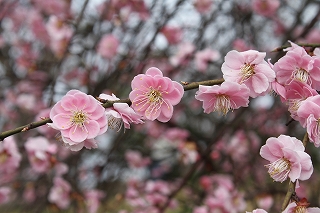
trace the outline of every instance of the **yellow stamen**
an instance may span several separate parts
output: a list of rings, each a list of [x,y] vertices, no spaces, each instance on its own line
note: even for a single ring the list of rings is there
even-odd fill
[[[254,69],[255,65],[253,65],[245,63],[245,64],[240,70],[242,77],[240,83],[241,84],[248,80],[251,76],[255,74]]]

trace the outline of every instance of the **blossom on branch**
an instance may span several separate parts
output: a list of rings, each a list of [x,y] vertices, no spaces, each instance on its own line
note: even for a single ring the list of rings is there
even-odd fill
[[[313,167],[312,163],[311,158],[308,154],[304,152],[305,148],[300,140],[297,139],[297,138],[284,135],[280,135],[278,138],[272,137],[267,140],[265,145],[262,146],[260,150],[260,155],[266,160],[270,161],[270,164],[266,165],[268,172],[272,178],[276,181],[283,182],[289,177],[292,182],[295,182],[297,179],[302,180],[308,180],[313,172]]]
[[[266,93],[270,88],[270,83],[274,81],[276,76],[275,73],[270,66],[264,59],[266,53],[253,50],[243,51],[245,52],[239,52],[235,50],[231,50],[225,57],[225,61],[222,65],[221,69],[223,73],[223,77],[225,81],[229,81],[236,82],[240,84],[245,84],[250,90],[250,97],[254,98],[258,96]]]
[[[164,77],[161,71],[158,68],[152,67],[146,71],[146,74],[140,74],[134,77],[133,81],[131,83],[132,90],[129,95],[129,97],[132,102],[132,107],[136,113],[144,117],[149,120],[154,120],[156,119],[161,122],[166,122],[170,120],[173,114],[173,106],[179,103],[184,93],[184,90],[182,85],[175,81],[172,81],[169,77]]]
[[[55,129],[60,130],[63,142],[72,150],[75,151],[81,150],[84,145],[88,148],[96,147],[93,140],[97,136],[105,133],[108,127],[107,122],[108,124],[107,118],[105,115],[105,110],[97,100],[91,96],[77,90],[70,90],[62,99],[53,106],[50,113],[50,118],[54,122],[48,125]],[[85,141],[91,141],[90,143],[85,143]]]
[[[247,107],[249,102],[249,89],[245,85],[241,85],[237,83],[231,82],[223,82],[221,85],[207,86],[200,85],[198,90],[195,96],[196,99],[203,102],[204,113],[210,113],[214,111],[218,111],[225,115],[230,110],[237,109],[241,107]]]
[[[114,103],[112,107],[106,108],[105,113],[107,117],[108,121],[108,128],[114,129],[118,131],[121,129],[121,128],[123,124],[126,129],[130,129],[130,123],[138,124],[142,124],[144,122],[141,120],[141,116],[136,113],[127,103]],[[118,98],[113,94],[111,95],[104,94],[100,94],[98,98],[110,101],[121,100]]]
[[[305,197],[298,202],[297,203],[295,202],[290,203],[282,213],[315,213],[320,213],[320,208],[316,207],[307,207],[310,205],[307,201]]]

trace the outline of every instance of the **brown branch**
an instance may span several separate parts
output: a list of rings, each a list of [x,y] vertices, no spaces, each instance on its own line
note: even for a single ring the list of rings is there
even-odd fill
[[[297,45],[304,47],[311,47],[313,48],[320,47],[320,44],[318,43],[314,44],[313,42],[313,44],[309,43],[297,43]],[[292,46],[290,45],[284,45],[282,46],[277,48],[271,51],[272,52],[277,52],[282,51],[287,48]]]
[[[24,126],[19,127],[15,129],[6,131],[1,133],[0,136],[0,141],[3,141],[6,137],[23,132],[42,126],[48,123],[52,123],[52,121],[50,118],[46,118],[39,121],[33,122]],[[212,80],[197,82],[188,83],[184,82],[184,89],[185,91],[193,89],[197,89],[200,85],[208,85],[210,86],[220,84],[225,80],[223,79],[215,79],[217,80]],[[130,99],[123,99],[114,101],[104,100],[99,99],[99,101],[103,103],[102,105],[105,109],[106,108],[112,107],[114,103],[126,103],[131,106],[131,102]]]

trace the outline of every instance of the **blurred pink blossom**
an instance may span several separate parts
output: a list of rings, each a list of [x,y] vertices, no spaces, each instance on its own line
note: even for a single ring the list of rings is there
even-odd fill
[[[148,157],[143,158],[140,152],[133,150],[127,150],[125,154],[125,158],[130,168],[139,168],[144,167],[150,164],[150,158]]]
[[[194,6],[199,13],[205,13],[210,12],[213,2],[213,0],[195,0],[193,3]]]
[[[245,40],[238,38],[234,40],[232,44],[233,45],[233,49],[234,49],[240,52],[245,51],[252,49],[254,48],[252,47],[248,44],[247,43]]]
[[[105,198],[105,193],[103,191],[99,190],[96,190],[92,189],[94,190],[89,190],[85,192],[85,197],[88,213],[96,213],[98,210],[100,205],[100,201],[104,196]]]
[[[107,59],[111,59],[117,54],[117,50],[119,45],[119,41],[115,36],[111,34],[107,34],[102,37],[99,43],[97,48],[97,52],[103,57]]]
[[[164,26],[161,30],[161,32],[166,38],[169,44],[170,45],[179,43],[181,40],[182,34],[183,32],[181,28],[180,27],[170,26]]]
[[[66,209],[69,207],[70,203],[70,197],[71,187],[69,183],[62,178],[60,177],[55,177],[53,181],[54,183],[54,184],[50,190],[48,197],[49,202],[56,204],[60,209]]]
[[[278,138],[272,137],[267,140],[265,145],[262,146],[260,150],[260,155],[266,160],[270,161],[270,164],[266,165],[268,172],[272,178],[276,181],[283,182],[289,177],[292,182],[295,182],[297,179],[302,180],[308,180],[313,172],[313,167],[312,163],[311,158],[305,151],[304,153],[305,148],[300,140],[299,140],[294,137],[284,135],[280,135]]]
[[[21,159],[22,158],[20,153],[16,144],[16,142],[12,136],[5,138],[0,144],[0,171],[3,173],[11,173],[13,172],[19,167]]]
[[[245,84],[250,90],[250,97],[254,98],[260,95],[264,94],[268,91],[270,87],[270,83],[275,80],[275,73],[269,65],[264,59],[267,53],[263,52],[259,52],[255,50],[251,50],[240,52],[233,50],[225,55],[225,61],[222,65],[223,78],[227,81],[236,82],[240,84]]]
[[[28,138],[24,146],[28,154],[28,158],[34,171],[41,173],[47,172],[53,166],[51,160],[52,155],[57,153],[57,145],[55,144],[50,144],[47,138],[40,136],[37,137],[32,137]]]
[[[108,127],[108,121],[105,115],[105,110],[95,98],[80,91],[76,90],[70,90],[64,97],[53,106],[50,113],[50,117],[53,122],[48,124],[48,125],[57,130],[61,131],[62,140],[71,150],[76,151],[82,149],[84,145],[88,148],[96,147],[96,143],[94,140],[95,137],[104,133],[105,133]]]
[[[178,47],[178,51],[175,55],[170,57],[169,60],[169,61],[172,65],[176,67],[177,66],[186,65],[189,61],[192,55],[195,50],[195,45],[189,42],[181,42]]]
[[[201,72],[207,71],[208,63],[219,60],[220,58],[220,53],[217,51],[208,48],[203,50],[202,50],[195,53],[195,60],[196,68]]]
[[[246,213],[269,213],[263,209],[256,209],[251,212],[247,212],[246,210]]]
[[[260,15],[264,16],[269,17],[273,16],[279,7],[280,5],[280,1],[278,0],[252,0],[252,8],[254,12]]]
[[[114,129],[118,131],[121,129],[121,128],[123,124],[126,129],[130,129],[130,123],[139,124],[145,123],[141,120],[142,117],[135,112],[127,103],[114,103],[113,106],[105,109],[105,113],[108,120],[108,128]],[[104,94],[100,94],[99,97],[101,99],[110,101],[121,100],[114,95],[115,94],[110,95]]]
[[[10,201],[10,194],[12,190],[10,189],[12,188],[6,187],[0,187],[0,204],[2,204],[6,203]]]
[[[257,197],[257,203],[258,207],[259,207],[263,209],[269,210],[272,206],[274,204],[274,200],[272,195],[266,194],[264,194]]]
[[[33,1],[35,6],[43,11],[49,15],[54,15],[60,18],[67,18],[69,15],[70,4],[68,2],[70,1],[60,0],[45,0],[47,1],[39,0],[31,0]]]
[[[249,102],[249,89],[245,85],[241,85],[237,83],[233,82],[224,82],[220,85],[208,86],[199,85],[199,89],[196,93],[195,98],[198,100],[203,102],[203,108],[205,113],[210,113],[214,111],[218,111],[225,115],[230,110],[237,109],[241,107],[247,107]]]
[[[132,107],[136,113],[144,117],[149,120],[156,120],[163,122],[168,122],[171,118],[173,114],[173,106],[179,103],[184,93],[184,90],[182,85],[175,81],[172,81],[169,77],[164,77],[161,71],[158,68],[152,67],[146,71],[146,74],[140,74],[134,77],[131,83],[132,90],[129,95],[129,97],[132,102]]]

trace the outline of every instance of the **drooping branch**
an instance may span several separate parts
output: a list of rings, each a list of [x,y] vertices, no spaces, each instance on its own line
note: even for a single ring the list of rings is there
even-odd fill
[[[48,123],[52,123],[52,120],[49,118],[44,118],[40,121],[33,122],[15,129],[9,130],[1,133],[0,136],[0,141],[3,141],[5,138],[18,133],[27,131],[44,125]],[[190,82],[192,83],[183,82],[185,91],[189,90],[196,89],[201,85],[208,85],[206,86],[218,85],[224,82],[224,79],[216,79],[214,80],[210,80],[198,82]],[[104,100],[100,100],[102,103],[102,107],[107,108],[112,107],[114,103],[126,103],[130,105],[131,105],[131,103],[130,99],[123,99],[114,101]]]

